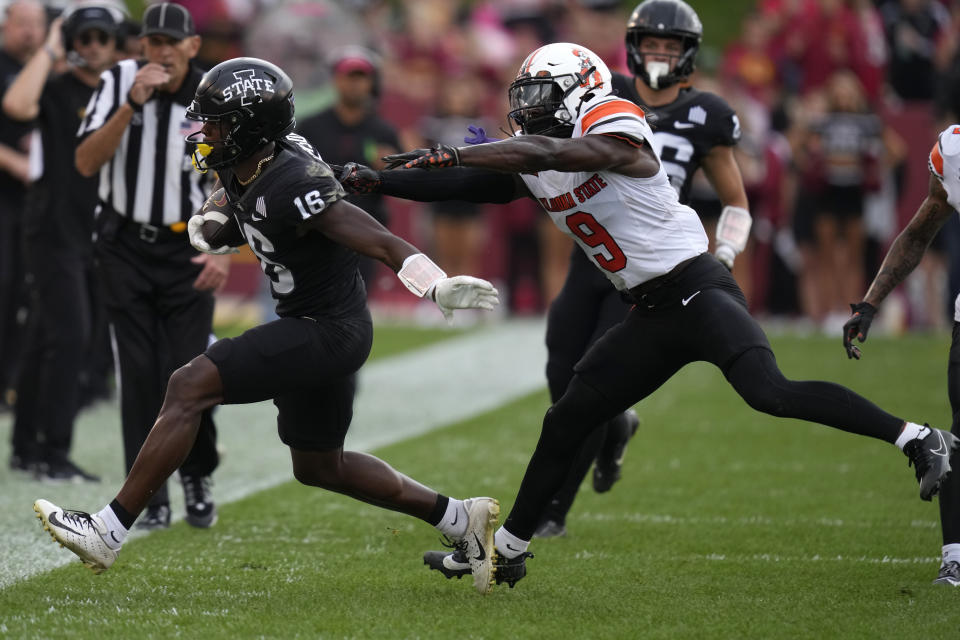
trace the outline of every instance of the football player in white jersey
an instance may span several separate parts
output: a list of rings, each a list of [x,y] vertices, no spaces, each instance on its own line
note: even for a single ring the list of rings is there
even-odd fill
[[[745,298],[728,269],[707,251],[707,237],[696,213],[681,203],[650,143],[651,131],[639,106],[610,94],[610,72],[596,54],[574,43],[553,43],[529,54],[509,90],[512,118],[521,133],[504,141],[457,148],[444,145],[386,157],[400,171],[358,172],[348,165],[341,173],[341,181],[350,189],[376,188],[389,195],[422,200],[455,199],[502,203],[525,196],[536,198],[562,231],[567,232],[616,288],[635,303],[623,321],[606,332],[579,361],[565,394],[546,412],[540,437],[509,517],[496,534],[496,582],[513,585],[525,575],[528,546],[544,509],[563,482],[584,440],[603,423],[654,392],[685,364],[700,360],[714,363],[750,406],[771,415],[808,420],[898,445],[916,467],[922,499],[930,500],[951,468],[945,453],[960,443],[952,434],[895,417],[844,387],[828,382],[787,380],[780,371],[764,332],[747,311]],[[425,563],[449,576],[469,574],[468,554],[458,546],[452,553],[426,552]]]
[[[853,314],[844,326],[843,342],[849,358],[860,359],[862,353],[853,340],[865,341],[874,316],[883,300],[911,273],[942,226],[960,206],[960,124],[953,124],[941,132],[929,155],[928,164],[930,175],[928,193],[911,220],[893,242],[863,300],[851,306]],[[941,487],[939,502],[943,545],[941,566],[934,584],[960,586],[960,473],[948,477]],[[960,294],[955,302],[953,333],[948,362],[948,394],[953,417],[952,433],[960,433]]]

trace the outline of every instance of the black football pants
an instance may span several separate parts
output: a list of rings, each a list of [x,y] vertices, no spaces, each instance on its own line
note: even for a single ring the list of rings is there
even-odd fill
[[[584,441],[599,426],[654,392],[687,363],[707,360],[719,367],[733,388],[752,408],[778,417],[795,418],[819,423],[894,443],[904,422],[846,388],[830,382],[788,380],[782,375],[762,329],[748,313],[744,296],[728,271],[709,254],[704,254],[690,265],[669,287],[658,291],[649,308],[632,308],[624,321],[606,332],[589,350],[575,368],[575,374],[562,397],[546,412],[539,441],[530,461],[505,527],[519,538],[529,540],[552,497],[559,490]]]
[[[551,401],[555,403],[562,396],[574,374],[574,367],[592,344],[610,328],[623,321],[631,305],[621,295],[607,278],[592,264],[579,247],[574,246],[567,275],[562,289],[549,308],[547,318],[546,342],[548,353],[546,372]],[[570,468],[563,485],[552,498],[543,518],[564,523],[581,484],[597,455],[607,434],[609,425],[618,420],[625,423],[626,417],[621,413],[609,423],[605,423],[589,434]]]
[[[190,246],[185,233],[173,239],[159,238],[154,242],[142,240],[135,224],[122,225],[102,230],[95,251],[98,272],[103,284],[103,293],[110,323],[116,363],[126,468],[128,473],[159,413],[171,373],[205,351],[211,334],[214,304],[212,292],[194,290],[193,283],[202,268],[189,260],[198,253]],[[217,467],[216,432],[209,410],[202,415],[196,443],[179,471],[187,475],[209,475]],[[150,500],[149,506],[170,503],[165,484]]]

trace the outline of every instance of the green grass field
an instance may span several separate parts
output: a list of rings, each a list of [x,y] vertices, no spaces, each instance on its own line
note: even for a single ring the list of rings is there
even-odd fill
[[[940,541],[937,505],[920,501],[912,470],[894,447],[810,424],[771,418],[749,410],[711,366],[693,364],[638,407],[643,423],[627,454],[623,479],[609,494],[597,495],[585,484],[571,515],[566,538],[533,542],[528,577],[511,590],[500,586],[488,598],[477,595],[469,581],[447,580],[420,564],[422,551],[438,545],[438,534],[424,523],[291,482],[222,507],[220,521],[211,531],[197,531],[184,524],[129,542],[111,571],[96,577],[76,563],[24,580],[0,591],[0,635],[13,638],[759,638],[960,638],[960,591],[929,584],[937,572]],[[379,450],[377,454],[419,480],[454,496],[499,496],[505,518],[537,437],[547,398],[544,390],[471,420]],[[870,338],[863,362],[848,362],[837,339],[782,337],[772,339],[782,368],[791,379],[823,378],[847,384],[898,415],[947,427],[950,413],[946,397],[947,336],[911,336],[895,340]],[[400,351],[408,338],[397,333],[390,348]],[[29,504],[6,518],[30,517]],[[53,544],[37,526],[37,544]]]

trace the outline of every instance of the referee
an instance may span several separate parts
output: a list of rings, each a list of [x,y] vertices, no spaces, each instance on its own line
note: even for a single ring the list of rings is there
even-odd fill
[[[117,364],[126,468],[130,469],[159,412],[170,373],[204,351],[213,326],[214,292],[225,282],[230,257],[199,254],[191,247],[186,232],[186,220],[201,207],[213,184],[213,175],[193,171],[184,138],[194,128],[184,115],[203,73],[191,64],[201,44],[188,10],[171,2],[149,6],[144,14],[141,38],[145,60],[125,60],[103,73],[80,127],[75,159],[78,172],[87,176],[99,175],[95,260],[103,284]],[[210,476],[218,463],[214,425],[209,411],[203,413],[196,443],[180,467],[187,508],[186,521],[196,527],[210,527],[216,520],[216,510],[210,495]],[[164,528],[170,523],[169,497],[165,485],[153,495],[137,526],[141,528]]]

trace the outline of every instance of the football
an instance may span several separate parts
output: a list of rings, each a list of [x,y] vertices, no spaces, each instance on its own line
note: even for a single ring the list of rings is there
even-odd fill
[[[204,222],[201,228],[202,235],[209,245],[214,248],[225,246],[235,247],[246,244],[246,239],[242,234],[234,216],[224,189],[221,187],[213,192],[203,204],[200,213],[204,218]]]

